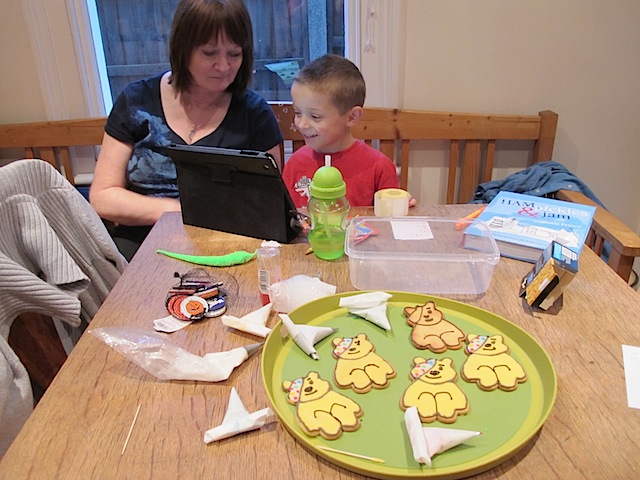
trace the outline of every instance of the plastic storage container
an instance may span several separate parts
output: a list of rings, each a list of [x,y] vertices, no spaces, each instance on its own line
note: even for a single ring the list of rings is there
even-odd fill
[[[403,291],[430,294],[480,294],[488,288],[494,267],[500,259],[499,251],[491,232],[484,223],[474,220],[468,223],[479,225],[482,235],[475,237],[472,249],[466,239],[464,229],[455,229],[459,219],[409,216],[393,218],[385,217],[355,217],[349,224],[345,241],[345,253],[349,256],[350,282],[359,290],[382,290]]]

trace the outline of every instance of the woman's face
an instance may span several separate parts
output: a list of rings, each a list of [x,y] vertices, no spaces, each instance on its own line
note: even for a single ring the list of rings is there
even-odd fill
[[[216,41],[211,41],[194,49],[191,55],[189,66],[189,70],[192,76],[194,87],[209,90],[213,92],[223,92],[234,81],[243,61],[243,55],[242,48],[234,43],[228,40],[224,34],[221,34]]]

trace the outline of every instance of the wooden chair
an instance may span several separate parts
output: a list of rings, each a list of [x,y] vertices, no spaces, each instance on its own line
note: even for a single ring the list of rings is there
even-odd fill
[[[596,212],[588,235],[585,244],[602,257],[605,242],[611,245],[607,263],[622,278],[629,283],[635,258],[640,256],[640,237],[618,218],[579,192],[567,190],[560,190],[555,194],[556,198],[567,201],[591,205],[596,207]]]
[[[40,392],[46,390],[66,360],[67,354],[60,339],[52,318],[38,313],[26,312],[18,316],[12,324],[9,337],[9,344],[27,370],[35,386],[39,387]]]
[[[101,145],[106,117],[77,120],[40,122],[0,125],[0,149],[17,150],[18,154],[15,158],[39,158],[45,160],[61,172],[70,183],[75,185],[75,178],[71,155],[71,148],[85,146],[94,147],[94,158],[97,158],[97,146]],[[20,315],[13,323],[9,337],[9,343],[25,366],[35,384],[45,391],[66,359],[66,352],[58,336],[53,320],[49,317],[39,314],[27,312]]]
[[[472,199],[476,186],[492,179],[497,140],[520,140],[533,142],[530,163],[551,160],[558,117],[554,111],[544,111],[536,115],[492,115],[404,110],[367,107],[364,111],[363,117],[353,129],[354,136],[376,146],[400,167],[400,187],[407,189],[409,162],[412,142],[422,140],[445,140],[449,142],[449,164],[446,203],[466,203]],[[293,123],[294,113],[289,103],[271,104],[285,139],[293,141],[293,151],[305,144]]]
[[[536,115],[503,115],[420,111],[367,107],[361,120],[354,129],[355,136],[377,147],[400,166],[400,186],[407,187],[410,156],[415,142],[426,140],[447,141],[450,146],[446,203],[465,203],[471,199],[476,186],[492,179],[493,164],[498,144],[500,140],[518,140],[530,145],[529,164],[552,159],[558,116],[554,111],[545,110]],[[0,125],[0,148],[21,148],[27,158],[41,156],[65,172],[68,179],[73,177],[68,147],[89,145],[96,146],[101,143],[106,117],[97,118],[24,124]],[[610,266],[625,280],[629,279],[634,258],[640,256],[640,237],[604,208],[598,207],[587,244],[600,255],[605,241],[611,245],[611,254],[608,260]],[[304,140],[294,125],[294,114],[290,103],[272,103],[271,106],[278,121],[285,140],[290,141],[294,150],[304,145]],[[590,204],[590,200],[580,193],[561,190],[556,197],[575,202]]]
[[[22,151],[21,158],[39,158],[48,162],[61,172],[71,184],[75,185],[75,178],[71,156],[71,147],[89,146],[94,147],[94,158],[97,158],[97,147],[101,144],[104,132],[105,117],[87,119],[0,125],[0,149],[9,149],[16,148]]]
[[[412,142],[426,140],[449,141],[449,159],[446,203],[467,203],[472,197],[477,185],[492,180],[497,141],[502,140],[526,141],[531,147],[529,164],[551,160],[559,115],[550,110],[542,111],[537,115],[498,115],[402,110],[366,107],[361,121],[353,129],[354,136],[376,146],[400,167],[400,187],[407,189],[409,164]],[[602,255],[604,241],[608,242],[612,248],[607,262],[624,280],[629,281],[634,259],[640,255],[640,237],[616,217],[598,205],[587,243],[598,255]],[[285,140],[290,140],[294,151],[304,145],[304,141],[294,124],[294,114],[290,103],[273,103],[272,108],[278,120]],[[589,198],[578,192],[561,190],[556,194],[557,198],[577,203],[594,204]]]

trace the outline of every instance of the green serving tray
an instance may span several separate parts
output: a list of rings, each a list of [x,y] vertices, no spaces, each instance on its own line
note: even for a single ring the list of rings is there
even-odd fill
[[[492,313],[460,302],[427,295],[390,291],[387,313],[393,330],[386,331],[338,306],[340,298],[364,292],[350,292],[329,296],[304,305],[288,314],[294,323],[336,327],[339,331],[315,345],[321,360],[316,361],[302,351],[290,337],[281,335],[280,321],[265,342],[262,354],[262,374],[267,393],[276,413],[284,426],[295,438],[316,454],[341,467],[361,474],[383,479],[420,477],[461,478],[485,471],[503,462],[527,444],[541,427],[551,411],[557,393],[557,380],[555,370],[546,352],[530,335],[509,321]],[[458,373],[466,357],[463,348],[438,354],[415,348],[410,339],[411,329],[403,313],[403,307],[423,304],[432,299],[448,320],[457,325],[465,334],[502,335],[511,355],[522,365],[529,378],[514,391],[482,391],[473,383],[467,383],[458,375],[457,384],[465,393],[470,404],[470,413],[458,417],[455,423],[448,425],[437,422],[422,425],[480,431],[481,435],[434,457],[431,466],[421,465],[414,460],[410,443],[404,424],[404,413],[400,407],[400,399],[411,381],[410,374],[414,357],[435,358],[451,358]],[[308,436],[298,425],[294,406],[288,403],[281,383],[306,375],[310,371],[316,371],[338,391],[360,404],[364,411],[359,429],[354,432],[345,432],[336,440]],[[385,389],[374,389],[364,394],[337,387],[332,379],[336,361],[332,355],[334,337],[352,337],[365,332],[380,355],[394,367],[397,373]],[[320,445],[384,460],[384,464],[317,449]]]

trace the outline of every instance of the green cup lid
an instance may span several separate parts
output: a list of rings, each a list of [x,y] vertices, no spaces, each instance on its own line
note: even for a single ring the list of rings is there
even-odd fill
[[[346,192],[346,185],[340,172],[338,169],[332,166],[322,166],[314,174],[310,187],[310,192],[311,196],[322,199],[330,199],[345,196]]]

